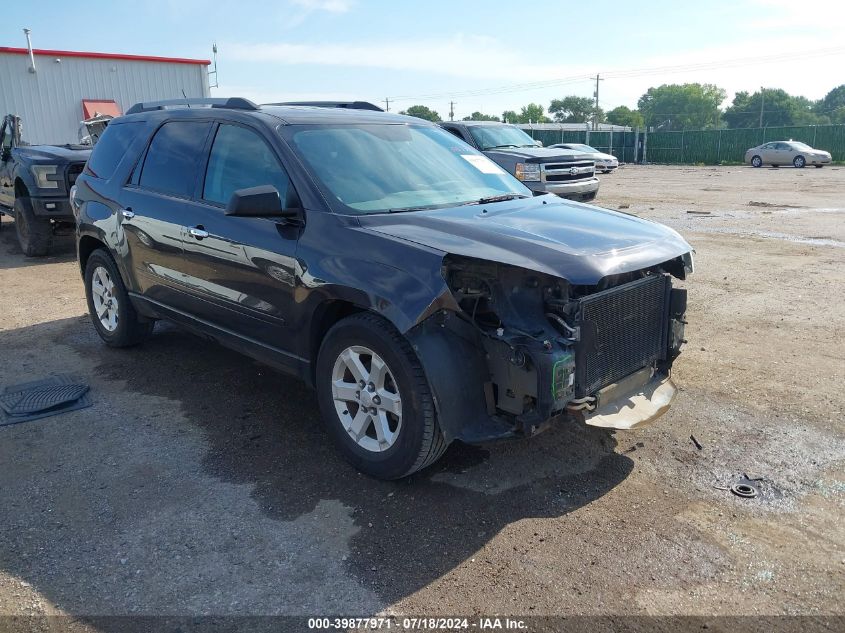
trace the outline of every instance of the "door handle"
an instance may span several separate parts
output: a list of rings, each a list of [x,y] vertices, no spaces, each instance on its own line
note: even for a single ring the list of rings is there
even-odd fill
[[[135,213],[130,209],[121,209],[121,214],[124,218],[128,220],[131,219],[135,217]]]
[[[189,234],[195,238],[200,240],[209,236],[209,233],[200,226],[196,227],[190,227],[188,230]]]

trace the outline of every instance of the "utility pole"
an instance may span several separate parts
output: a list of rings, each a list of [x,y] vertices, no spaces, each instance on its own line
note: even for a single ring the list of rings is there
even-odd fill
[[[761,104],[759,122],[759,127],[761,128],[763,127],[764,105],[764,89],[765,88],[761,87]]]
[[[596,130],[598,129],[598,120],[599,98],[599,82],[602,81],[598,73],[595,77],[590,79],[595,79],[596,83],[596,86],[594,94],[595,102],[595,110],[593,118],[593,129]]]
[[[386,97],[384,100],[385,104],[385,111],[388,112],[389,112],[389,98]]]
[[[454,108],[455,102],[451,101],[450,101],[450,111],[449,113],[450,121],[454,121]]]

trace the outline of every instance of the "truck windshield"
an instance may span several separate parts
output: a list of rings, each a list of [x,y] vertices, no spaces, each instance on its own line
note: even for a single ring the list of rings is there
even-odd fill
[[[532,193],[517,180],[483,155],[461,142],[440,127],[397,124],[348,124],[344,125],[300,125],[282,126],[279,131],[305,163],[334,208],[340,212],[362,214],[409,211],[450,207],[488,198],[528,197]]]
[[[535,142],[529,135],[522,130],[516,127],[507,125],[495,125],[491,126],[469,126],[470,132],[478,147],[482,150],[486,150],[498,148],[517,147],[535,147]]]

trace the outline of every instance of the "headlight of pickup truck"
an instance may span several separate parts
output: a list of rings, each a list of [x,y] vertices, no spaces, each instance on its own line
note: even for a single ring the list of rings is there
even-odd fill
[[[30,169],[35,179],[37,187],[41,189],[59,189],[59,178],[57,175],[57,165],[41,164],[31,165]]]
[[[541,181],[540,172],[540,164],[522,163],[517,163],[515,169],[515,177],[521,181]]]

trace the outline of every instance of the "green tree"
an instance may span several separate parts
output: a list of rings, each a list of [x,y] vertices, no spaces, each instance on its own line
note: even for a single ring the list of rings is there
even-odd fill
[[[604,121],[604,114],[601,108],[596,108],[594,101],[590,98],[575,96],[574,95],[559,99],[552,100],[549,109],[549,113],[554,115],[554,120],[558,122],[579,123],[592,122],[597,112],[599,122]]]
[[[607,122],[616,125],[628,126],[634,129],[644,127],[644,122],[642,114],[637,110],[633,110],[625,106],[619,106],[607,112],[606,118]]]
[[[517,123],[549,123],[552,121],[545,114],[543,106],[533,103],[527,105],[522,107],[517,119]]]
[[[827,116],[831,123],[845,123],[845,84],[842,84],[829,92],[817,105],[816,112]]]
[[[720,106],[726,97],[726,93],[723,89],[711,84],[688,83],[680,85],[674,84],[650,88],[638,101],[638,107],[647,126],[659,126],[666,130],[697,129],[718,127],[720,123]]]
[[[509,123],[518,123],[519,115],[515,111],[511,110],[505,110],[502,115],[502,121]]]
[[[725,121],[730,128],[752,128],[760,126],[761,120],[764,127],[776,126],[805,125],[823,123],[829,121],[828,117],[816,113],[817,105],[804,97],[790,95],[782,89],[767,89],[751,94],[745,91],[739,92],[735,95],[731,106],[726,109],[723,116]]]
[[[464,121],[500,121],[499,117],[492,115],[487,115],[477,111],[475,111],[469,116],[463,118]]]
[[[404,111],[401,111],[400,114],[405,115],[412,116],[433,122],[439,122],[442,120],[439,114],[425,106],[421,105],[415,105],[408,108]]]

